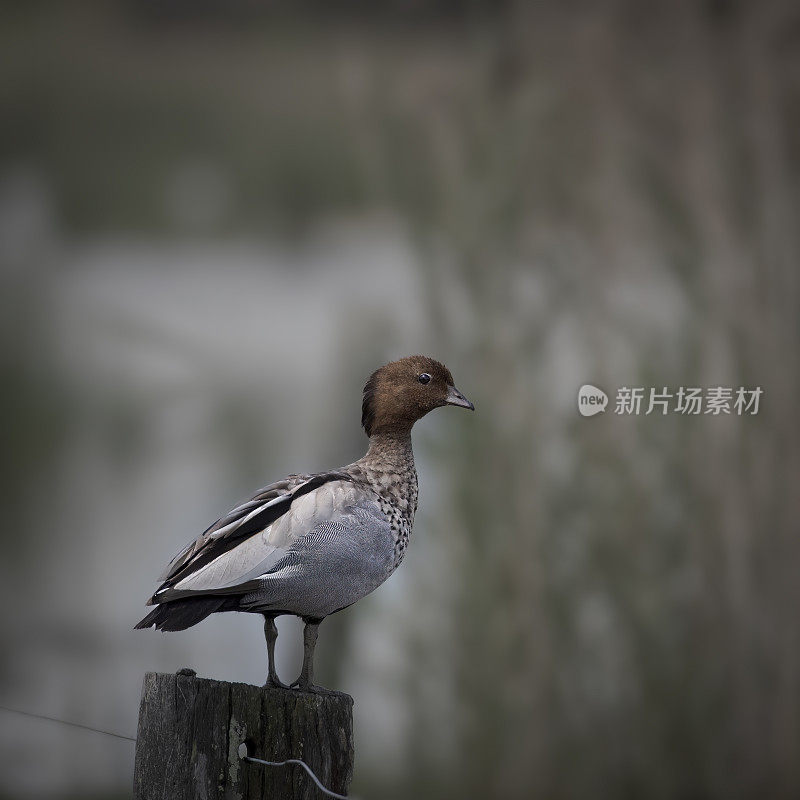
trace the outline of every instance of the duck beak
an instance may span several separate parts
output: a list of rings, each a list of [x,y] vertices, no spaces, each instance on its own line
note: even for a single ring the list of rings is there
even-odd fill
[[[448,393],[445,400],[445,403],[451,405],[465,408],[469,410],[474,410],[474,406],[458,389],[453,386],[448,386]]]

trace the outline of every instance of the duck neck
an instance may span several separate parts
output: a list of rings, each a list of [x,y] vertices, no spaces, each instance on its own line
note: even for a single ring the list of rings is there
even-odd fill
[[[363,459],[375,467],[379,466],[385,469],[400,473],[406,470],[413,469],[414,461],[410,429],[408,430],[375,432],[370,438],[368,450]]]

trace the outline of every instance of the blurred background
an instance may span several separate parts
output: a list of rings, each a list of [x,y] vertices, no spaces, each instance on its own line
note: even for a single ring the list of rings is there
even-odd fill
[[[182,634],[132,631],[165,561],[222,513],[269,480],[353,461],[366,449],[359,423],[361,387],[373,367],[418,351],[445,360],[478,412],[438,411],[414,429],[422,493],[413,544],[402,568],[376,594],[323,624],[318,651],[319,681],[355,695],[356,769],[352,792],[363,798],[795,798],[800,796],[800,560],[799,311],[800,13],[796,3],[676,0],[548,3],[400,0],[382,3],[149,0],[69,3],[4,3],[0,15],[0,338],[3,522],[0,532],[0,703],[133,735],[143,672],[192,666],[202,676],[261,684],[266,670],[261,619],[250,615],[218,615]],[[132,790],[133,744],[0,713],[0,798],[125,798]],[[612,398],[620,386],[718,386],[763,387],[758,416],[615,416]],[[300,670],[300,625],[282,618],[278,665],[285,680]],[[576,412],[577,387],[589,381],[612,396],[610,411],[587,420]]]

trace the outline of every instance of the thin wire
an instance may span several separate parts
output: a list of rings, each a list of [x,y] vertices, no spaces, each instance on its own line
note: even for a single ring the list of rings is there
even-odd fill
[[[120,739],[136,742],[136,737],[129,736],[62,719],[40,714],[33,713],[1,705],[0,710],[38,720],[53,722],[67,726],[89,731]],[[245,755],[242,760],[273,767],[297,764],[304,769],[318,788],[327,796],[341,800],[354,800],[343,795],[335,793],[324,786],[308,764],[299,759],[289,759],[278,762],[269,761]]]
[[[73,722],[57,718],[25,711],[0,705],[0,710],[35,719],[59,723],[64,725],[86,730],[117,738],[135,742],[137,738],[129,736],[97,728],[87,725]]]
[[[242,760],[257,763],[268,766],[284,766],[290,764],[296,764],[302,767],[308,774],[319,789],[326,795],[333,798],[337,798],[337,800],[354,800],[344,795],[338,794],[326,788],[307,764],[303,761],[299,759],[289,759],[277,762],[269,761],[249,756],[243,756]]]

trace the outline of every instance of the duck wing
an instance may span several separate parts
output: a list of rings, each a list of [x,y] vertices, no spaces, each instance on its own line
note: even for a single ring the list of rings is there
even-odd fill
[[[352,477],[338,470],[310,475],[294,475],[263,488],[248,501],[238,506],[217,521],[173,558],[161,576],[163,583],[147,604],[160,603],[199,592],[221,594],[239,591],[238,587],[250,580],[251,576],[268,570],[271,562],[278,560],[295,539],[304,534],[319,521],[333,514],[342,486],[352,485]]]

